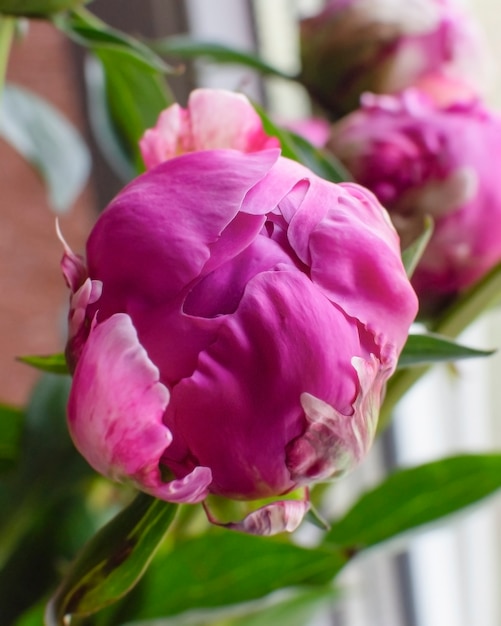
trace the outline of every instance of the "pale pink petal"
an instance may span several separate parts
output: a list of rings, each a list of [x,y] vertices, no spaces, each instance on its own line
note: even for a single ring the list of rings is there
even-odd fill
[[[293,532],[299,526],[310,507],[309,500],[282,500],[266,505],[247,515],[244,519],[239,522],[222,523],[217,521],[210,512],[207,506],[204,507],[208,518],[211,523],[231,529],[254,535],[267,536],[271,536],[283,532]]]
[[[243,152],[253,152],[280,147],[280,141],[275,137],[270,137],[264,132],[261,119],[245,95],[224,90],[210,89],[196,89],[190,95],[187,108],[183,109],[177,104],[172,105],[161,113],[155,127],[146,131],[139,143],[145,166],[150,169],[165,161],[185,153],[218,149],[231,149]]]
[[[175,103],[161,113],[154,128],[146,130],[139,142],[141,153],[147,169],[150,169],[163,162],[184,153],[193,151],[193,140],[189,115],[187,111]]]
[[[58,220],[56,220],[56,234],[63,246],[64,253],[61,262],[61,267],[66,283],[72,292],[76,292],[88,276],[87,269],[85,265],[83,257],[74,253],[64,238],[61,231]]]
[[[188,109],[190,114],[194,144],[193,150],[202,150],[227,148],[247,152],[279,147],[280,143],[276,137],[270,137],[265,134],[260,118],[245,95],[224,90],[204,89],[197,89],[191,93],[188,103]]]
[[[383,387],[390,373],[387,367],[383,366],[373,354],[368,361],[355,356],[352,361],[358,375],[360,388],[353,406],[353,413],[343,414],[332,406],[309,393],[302,393],[301,401],[308,423],[305,432],[287,447],[287,463],[292,479],[301,485],[338,476],[353,468],[366,454],[374,438],[380,406]]]
[[[206,497],[212,474],[209,469],[200,467],[184,478],[166,484],[162,479],[159,465],[162,454],[172,441],[171,431],[163,424],[163,416],[169,401],[169,391],[159,380],[159,372],[137,340],[137,334],[128,315],[116,314],[101,324],[93,326],[77,365],[69,400],[68,411],[70,432],[77,448],[95,470],[114,480],[130,482],[139,488],[155,496],[174,502],[197,502]]]

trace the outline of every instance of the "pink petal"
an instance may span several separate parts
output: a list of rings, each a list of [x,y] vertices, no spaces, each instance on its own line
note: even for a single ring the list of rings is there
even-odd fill
[[[139,142],[141,153],[147,169],[151,169],[164,161],[189,151],[193,150],[193,143],[191,133],[190,121],[188,112],[175,103],[165,110],[160,113],[156,126],[154,128],[146,130]]]
[[[280,154],[275,150],[247,154],[230,151],[220,151],[194,153],[170,160],[137,178],[122,191],[100,216],[88,240],[87,255],[90,276],[103,282],[107,286],[99,307],[102,315],[125,309],[124,301],[128,301],[131,293],[150,305],[159,301],[164,302],[179,295],[189,283],[199,276],[209,259],[214,267],[218,239],[238,213],[246,194],[272,167]],[[242,224],[236,241],[228,243],[228,251],[218,250],[218,258],[235,255],[255,233],[261,222],[260,218]]]
[[[104,322],[93,327],[77,365],[69,400],[68,411],[70,432],[76,446],[92,467],[102,474],[114,480],[131,482],[140,489],[160,498],[175,502],[197,502],[206,497],[212,474],[208,468],[198,467],[189,475],[169,483],[163,483],[159,467],[160,458],[173,439],[170,431],[163,423],[163,416],[169,401],[169,390],[159,382],[159,372],[137,340],[137,335],[129,316],[117,313]]]
[[[146,131],[140,141],[140,147],[146,167],[150,169],[169,159],[190,152],[219,149],[231,149],[243,152],[252,152],[280,147],[279,139],[265,134],[261,120],[249,101],[244,95],[223,90],[207,89],[196,89],[190,95],[187,109],[183,109],[177,104],[172,105],[161,113],[155,127]]]
[[[294,268],[278,266],[274,271],[263,272],[250,280],[236,312],[218,319],[220,325],[217,338],[201,353],[194,373],[173,387],[171,402],[166,414],[166,423],[174,434],[186,442],[193,455],[203,465],[211,467],[213,474],[211,492],[230,497],[255,499],[288,492],[296,486],[286,465],[286,448],[289,442],[302,434],[306,426],[304,412],[300,402],[301,394],[306,391],[334,405],[341,411],[350,411],[358,392],[359,382],[351,361],[353,355],[368,356],[361,345],[357,323],[349,319],[318,290],[305,275]],[[183,456],[169,448],[163,458],[174,471],[183,467]]]
[[[246,97],[242,94],[223,90],[205,89],[197,89],[190,94],[188,105],[191,118],[192,130],[195,150],[202,150],[226,148],[249,152],[272,148],[278,148],[280,144],[277,138],[266,135],[263,129],[261,119]]]

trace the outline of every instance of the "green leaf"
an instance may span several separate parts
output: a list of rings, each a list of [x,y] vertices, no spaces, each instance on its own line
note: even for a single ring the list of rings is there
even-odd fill
[[[90,0],[0,0],[0,13],[24,17],[46,17],[54,13],[72,8]]]
[[[62,352],[57,354],[47,355],[33,355],[18,357],[18,360],[37,369],[56,374],[69,374],[69,370],[67,364],[65,356]]]
[[[450,337],[454,337],[458,335],[486,310],[500,301],[501,297],[501,262],[495,266],[480,280],[456,299],[449,308],[446,309],[440,317],[431,324],[431,328],[436,332]]]
[[[434,224],[432,218],[429,216],[425,216],[423,225],[424,227],[420,236],[408,247],[402,252],[402,260],[408,277],[411,278],[432,236],[434,228]]]
[[[95,474],[76,450],[69,436],[66,421],[66,405],[70,381],[68,377],[45,375],[37,385],[25,413],[20,452],[15,467],[0,478],[0,624],[11,624],[20,613],[50,591],[60,578],[59,564],[65,562],[74,554],[76,541],[80,546],[94,527],[88,523],[88,517],[82,510],[83,494],[88,478]],[[79,522],[70,524],[68,518],[69,514]]]
[[[255,103],[252,104],[259,115],[263,124],[263,128],[267,134],[278,138],[280,142],[283,156],[296,161],[306,166],[319,176],[332,182],[350,181],[351,177],[345,168],[336,160],[334,156],[316,148],[312,144],[302,137],[279,126],[273,122],[264,109]]]
[[[275,604],[261,611],[252,613],[247,616],[230,620],[228,622],[228,626],[261,626],[268,624],[275,626],[306,626],[311,623],[312,617],[316,611],[334,599],[334,592],[332,588],[318,589],[303,591],[284,601]]]
[[[90,158],[87,148],[75,128],[51,105],[26,89],[11,85],[6,85],[2,95],[0,111],[0,135],[39,171],[47,186],[50,204],[56,212],[63,212],[70,208],[84,187],[90,171]]]
[[[409,335],[405,345],[400,356],[397,369],[402,369],[410,367],[441,362],[446,362],[470,358],[475,358],[489,356],[496,352],[492,350],[487,351],[470,348],[459,344],[448,338],[429,333],[427,334],[417,334]]]
[[[456,299],[441,315],[438,319],[432,320],[429,324],[429,329],[437,334],[453,338],[457,336],[487,309],[501,300],[501,261],[489,271],[484,277]],[[392,413],[395,406],[412,385],[416,383],[428,370],[428,366],[423,366],[400,370],[393,375],[388,382],[384,402],[381,408],[378,426],[379,433],[390,423]]]
[[[402,533],[435,521],[460,510],[495,492],[501,485],[501,454],[484,455],[460,455],[425,464],[414,468],[397,471],[374,489],[364,494],[343,518],[334,523],[325,538],[325,543],[340,546],[348,550],[361,550],[390,539]]]
[[[54,19],[55,24],[77,43],[88,48],[99,47],[105,47],[117,50],[125,50],[152,69],[165,73],[175,71],[147,46],[140,41],[110,26],[85,9],[80,9]]]
[[[248,603],[204,611],[188,615],[182,614],[176,617],[156,618],[137,621],[128,621],[120,626],[261,626],[265,625],[282,626],[306,626],[310,623],[313,614],[335,598],[335,590],[329,586],[325,588],[303,589],[296,589],[285,594],[281,594],[279,599],[264,598]]]
[[[140,579],[165,535],[174,517],[177,505],[158,500],[144,494],[139,494],[133,502],[98,532],[87,544],[74,562],[65,578],[48,605],[46,613],[46,626],[65,626],[68,622],[68,616],[80,616],[89,615],[115,602],[128,592]]]
[[[155,125],[160,112],[174,101],[167,86],[164,74],[171,69],[147,47],[134,39],[110,28],[87,11],[82,9],[57,20],[57,25],[66,34],[87,47],[99,61],[103,71],[102,78],[93,74],[95,81],[92,86],[91,115],[95,127],[97,121],[96,138],[99,142],[103,133],[107,141],[111,137],[114,144],[114,151],[119,153],[122,163],[118,173],[129,177],[145,170],[138,143],[145,130]],[[106,156],[110,150],[104,150]],[[116,158],[111,164],[116,165]]]
[[[24,412],[20,409],[1,404],[0,407],[0,471],[11,468],[14,463],[18,458],[21,440],[21,436],[24,422]]]
[[[277,590],[295,586],[325,587],[346,563],[346,557],[335,548],[327,547],[308,549],[285,542],[283,538],[266,538],[251,536],[226,530],[220,531],[215,529],[202,536],[178,542],[169,553],[158,555],[138,587],[115,617],[113,624],[176,615],[187,610],[216,608],[259,599]],[[136,606],[133,595],[136,591],[138,601]]]
[[[296,80],[296,76],[285,72],[269,64],[255,54],[218,43],[195,40],[187,36],[172,36],[165,38],[149,42],[149,46],[159,54],[174,57],[186,59],[193,58],[202,58],[223,64],[235,64],[244,66],[257,71],[265,75],[269,75],[292,80]]]

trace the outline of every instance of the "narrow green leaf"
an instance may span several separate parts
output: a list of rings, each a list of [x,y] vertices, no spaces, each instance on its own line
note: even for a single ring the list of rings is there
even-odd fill
[[[26,89],[7,84],[2,95],[0,115],[0,135],[39,171],[47,186],[50,204],[56,212],[62,212],[70,208],[85,185],[90,171],[90,156],[85,144],[76,130],[59,112],[48,103]]]
[[[306,626],[311,623],[314,613],[334,599],[334,590],[331,588],[321,589],[323,588],[298,592],[294,596],[258,612],[254,612],[246,616],[240,618],[236,618],[228,621],[228,626],[262,626],[265,624],[276,626]]]
[[[0,10],[0,98],[3,91],[12,43],[16,32],[17,20],[14,18],[2,15]]]
[[[319,176],[332,182],[350,181],[351,177],[345,168],[332,156],[315,147],[304,138],[279,126],[271,119],[263,108],[255,103],[252,104],[259,115],[263,124],[263,128],[267,134],[278,138],[280,142],[283,156],[296,161],[306,166]]]
[[[423,224],[423,230],[420,236],[408,247],[402,252],[402,260],[408,277],[411,278],[426,248],[433,233],[434,227],[433,219],[429,216],[425,216]]]
[[[495,351],[491,350],[488,351],[470,348],[457,343],[447,337],[443,337],[435,334],[427,333],[429,334],[419,334],[409,335],[405,345],[400,356],[397,369],[402,369],[410,367],[441,362],[448,362],[462,359],[484,357],[492,355]]]
[[[501,454],[484,455],[460,455],[425,464],[414,468],[397,471],[374,489],[364,494],[343,518],[334,523],[325,538],[325,543],[340,546],[348,550],[360,550],[390,539],[402,533],[435,521],[460,510],[495,492],[501,485]]]
[[[88,543],[76,559],[62,583],[48,605],[45,618],[47,626],[64,626],[69,623],[69,615],[83,616],[91,614],[115,602],[130,590],[140,579],[165,535],[174,517],[176,505],[158,500],[144,494],[139,494],[133,502],[98,532]]]
[[[331,182],[340,182],[352,180],[352,176],[334,155],[317,148],[303,137],[290,131],[287,131],[290,142],[297,156],[297,160],[321,177]]]
[[[47,355],[31,355],[18,357],[18,360],[37,369],[56,374],[69,374],[69,372],[65,356],[62,352],[57,354]]]
[[[144,167],[138,143],[145,130],[155,125],[160,112],[172,103],[172,99],[166,87],[164,77],[158,72],[151,69],[126,50],[116,50],[102,47],[92,49],[104,68],[106,101],[113,125],[128,154],[136,173],[143,171]]]
[[[443,313],[438,319],[434,321],[431,327],[435,332],[451,337],[457,336],[485,311],[490,307],[497,303],[501,300],[501,262],[495,266],[480,280],[469,289],[458,297],[456,301],[447,309]]]
[[[336,590],[329,586],[317,588],[296,589],[280,594],[280,598],[263,598],[237,605],[223,607],[184,614],[173,617],[158,618],[121,622],[121,626],[261,626],[265,625],[282,626],[308,626],[315,612],[332,601],[336,596]]]
[[[457,298],[442,314],[439,318],[430,322],[429,329],[437,334],[452,338],[457,336],[485,311],[490,307],[499,302],[501,298],[501,263],[498,263],[479,281],[468,290]],[[388,382],[384,402],[381,409],[378,425],[378,432],[382,431],[390,422],[392,413],[395,406],[412,385],[416,383],[428,370],[428,366],[417,367],[403,369],[395,373]]]
[[[0,0],[0,13],[5,14],[23,17],[47,17],[59,11],[63,11],[79,5],[90,0]]]
[[[136,591],[138,600],[135,606],[134,597],[129,597],[120,613],[114,616],[114,623],[120,624],[124,622],[171,616],[188,610],[209,609],[242,603],[262,598],[276,590],[291,587],[302,586],[318,588],[330,583],[346,562],[346,557],[335,548],[327,547],[309,549],[290,544],[281,539],[256,537],[230,531],[212,530],[205,535],[178,542],[169,553],[158,555],[151,565]]]
[[[54,17],[55,24],[77,43],[88,48],[100,47],[107,47],[117,50],[126,50],[152,69],[165,73],[175,71],[147,46],[137,39],[111,27],[107,24],[85,9],[81,8],[63,16]]]
[[[291,80],[296,80],[296,76],[285,72],[267,63],[257,55],[250,52],[232,48],[232,47],[218,43],[213,42],[199,41],[186,36],[173,36],[149,42],[149,46],[158,54],[186,59],[193,58],[204,58],[222,64],[235,64],[244,66],[257,71],[265,75],[270,75]]]
[[[18,457],[24,420],[24,412],[20,409],[1,404],[0,407],[0,471],[11,467]]]
[[[119,153],[121,162],[117,173],[130,177],[145,170],[139,149],[138,142],[145,130],[155,125],[160,112],[174,101],[165,80],[165,73],[171,69],[146,46],[134,39],[111,28],[83,8],[68,15],[60,18],[55,22],[63,32],[88,48],[99,61],[103,71],[102,76],[91,85],[93,97],[90,103],[93,108],[97,102],[98,111],[91,107],[91,117],[95,127],[99,121],[96,137],[99,144],[103,133],[107,141],[112,138],[115,155]],[[104,153],[107,157],[110,150],[104,149]],[[114,167],[117,161],[116,157],[111,163]],[[91,76],[97,79],[94,72]],[[103,113],[103,103],[106,109]]]

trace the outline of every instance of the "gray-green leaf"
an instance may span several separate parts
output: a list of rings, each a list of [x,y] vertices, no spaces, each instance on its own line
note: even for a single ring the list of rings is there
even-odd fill
[[[327,544],[333,544],[351,550],[361,550],[390,539],[402,533],[435,521],[460,510],[495,492],[501,485],[501,454],[487,454],[483,455],[461,455],[443,459],[416,467],[395,472],[374,489],[364,494],[342,518],[333,524],[331,529],[324,539]]]
[[[70,208],[82,190],[89,175],[91,162],[88,150],[76,129],[71,125],[69,121],[50,104],[26,89],[12,85],[6,85],[2,95],[0,110],[0,135],[39,171],[47,186],[50,204],[56,212],[63,212]]]

